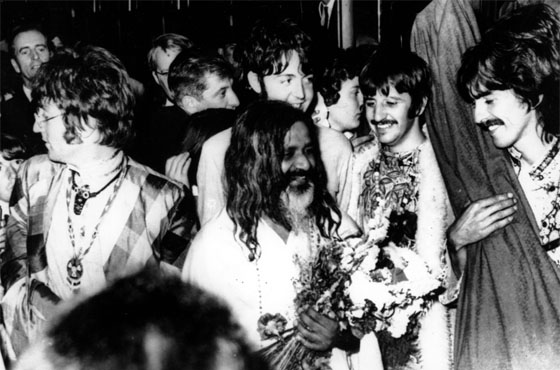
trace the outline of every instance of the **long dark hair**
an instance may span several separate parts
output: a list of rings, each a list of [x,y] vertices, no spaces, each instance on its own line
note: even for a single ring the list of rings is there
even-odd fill
[[[280,195],[286,188],[285,176],[281,167],[284,151],[284,142],[286,135],[294,123],[303,122],[309,130],[313,148],[315,160],[314,198],[310,210],[321,234],[326,237],[334,236],[340,222],[340,212],[334,200],[328,192],[326,174],[320,155],[315,126],[308,115],[284,102],[274,101],[257,101],[250,105],[237,120],[233,128],[231,143],[226,153],[225,166],[227,197],[226,210],[236,226],[235,232],[239,232],[240,240],[245,243],[251,252],[250,259],[256,258],[260,254],[257,236],[257,227],[262,216],[267,216],[290,231],[291,227],[283,213],[278,211]]]

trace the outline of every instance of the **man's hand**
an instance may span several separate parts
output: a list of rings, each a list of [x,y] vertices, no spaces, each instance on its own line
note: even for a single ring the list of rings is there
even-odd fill
[[[190,189],[190,186],[188,178],[188,170],[192,161],[189,153],[185,152],[175,156],[170,157],[166,162],[165,169],[165,175],[174,180],[179,182],[183,184]]]
[[[450,227],[448,233],[448,238],[456,251],[469,244],[475,243],[485,238],[493,232],[504,227],[513,221],[513,215],[517,209],[517,200],[513,198],[513,194],[507,193],[482,199],[470,204],[460,217]]]
[[[320,314],[312,308],[310,308],[305,311],[300,313],[299,320],[297,327],[299,339],[304,346],[310,349],[320,351],[325,351],[333,347],[338,331],[338,323],[334,320]]]

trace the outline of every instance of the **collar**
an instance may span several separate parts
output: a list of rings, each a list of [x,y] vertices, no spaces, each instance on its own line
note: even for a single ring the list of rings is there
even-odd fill
[[[32,91],[32,89],[24,85],[26,84],[24,84],[22,85],[24,94],[30,103],[32,100],[32,95],[31,97]]]
[[[321,7],[326,6],[326,7],[328,11],[329,21],[336,1],[334,0],[329,0],[328,4],[326,5],[321,1],[320,0],[318,6],[319,12],[320,14],[320,11]]]

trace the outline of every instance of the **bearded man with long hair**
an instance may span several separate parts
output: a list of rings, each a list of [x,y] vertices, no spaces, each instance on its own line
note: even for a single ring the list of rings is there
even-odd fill
[[[258,321],[267,315],[282,318],[288,330],[294,325],[302,344],[309,349],[320,351],[332,350],[330,366],[334,369],[347,369],[350,361],[354,368],[382,368],[375,349],[377,344],[374,336],[368,336],[369,343],[360,347],[368,349],[367,355],[354,349],[355,355],[349,356],[337,347],[348,349],[348,337],[339,332],[337,322],[310,309],[297,313],[293,302],[296,295],[294,284],[298,277],[297,261],[309,260],[321,243],[333,239],[340,239],[358,232],[356,227],[347,225],[326,186],[326,175],[320,155],[315,126],[308,115],[284,102],[274,101],[259,101],[249,106],[233,126],[231,143],[226,154],[225,168],[227,202],[226,207],[218,216],[203,226],[193,242],[183,269],[183,278],[217,295],[229,304],[235,317],[246,331],[250,343],[255,351],[264,348],[272,342],[261,337]]]

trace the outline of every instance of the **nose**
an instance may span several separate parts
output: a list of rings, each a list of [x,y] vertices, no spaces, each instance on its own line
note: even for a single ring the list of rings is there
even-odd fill
[[[362,93],[360,92],[362,91],[358,91],[358,95],[357,96],[359,108],[362,109],[364,101],[364,98]]]
[[[309,157],[303,153],[299,153],[296,157],[294,163],[294,167],[299,170],[308,171],[311,167],[311,161]]]
[[[300,78],[296,83],[294,83],[292,91],[292,95],[297,98],[303,100],[305,100],[305,93],[304,82],[305,84],[304,78]]]
[[[374,120],[378,122],[381,121],[386,118],[386,115],[385,110],[383,106],[383,104],[376,104],[374,108]]]
[[[33,132],[38,133],[40,133],[41,132],[43,128],[43,124],[41,120],[39,118],[35,117],[35,120],[33,126]]]
[[[482,122],[488,118],[488,111],[482,99],[480,99],[475,101],[474,106],[474,110],[473,114],[475,123],[477,123]]]
[[[229,93],[228,102],[228,106],[232,109],[234,109],[239,106],[240,103],[238,98],[236,94],[232,89]]]
[[[34,60],[39,59],[39,53],[34,49],[32,49],[31,52],[31,58]]]

